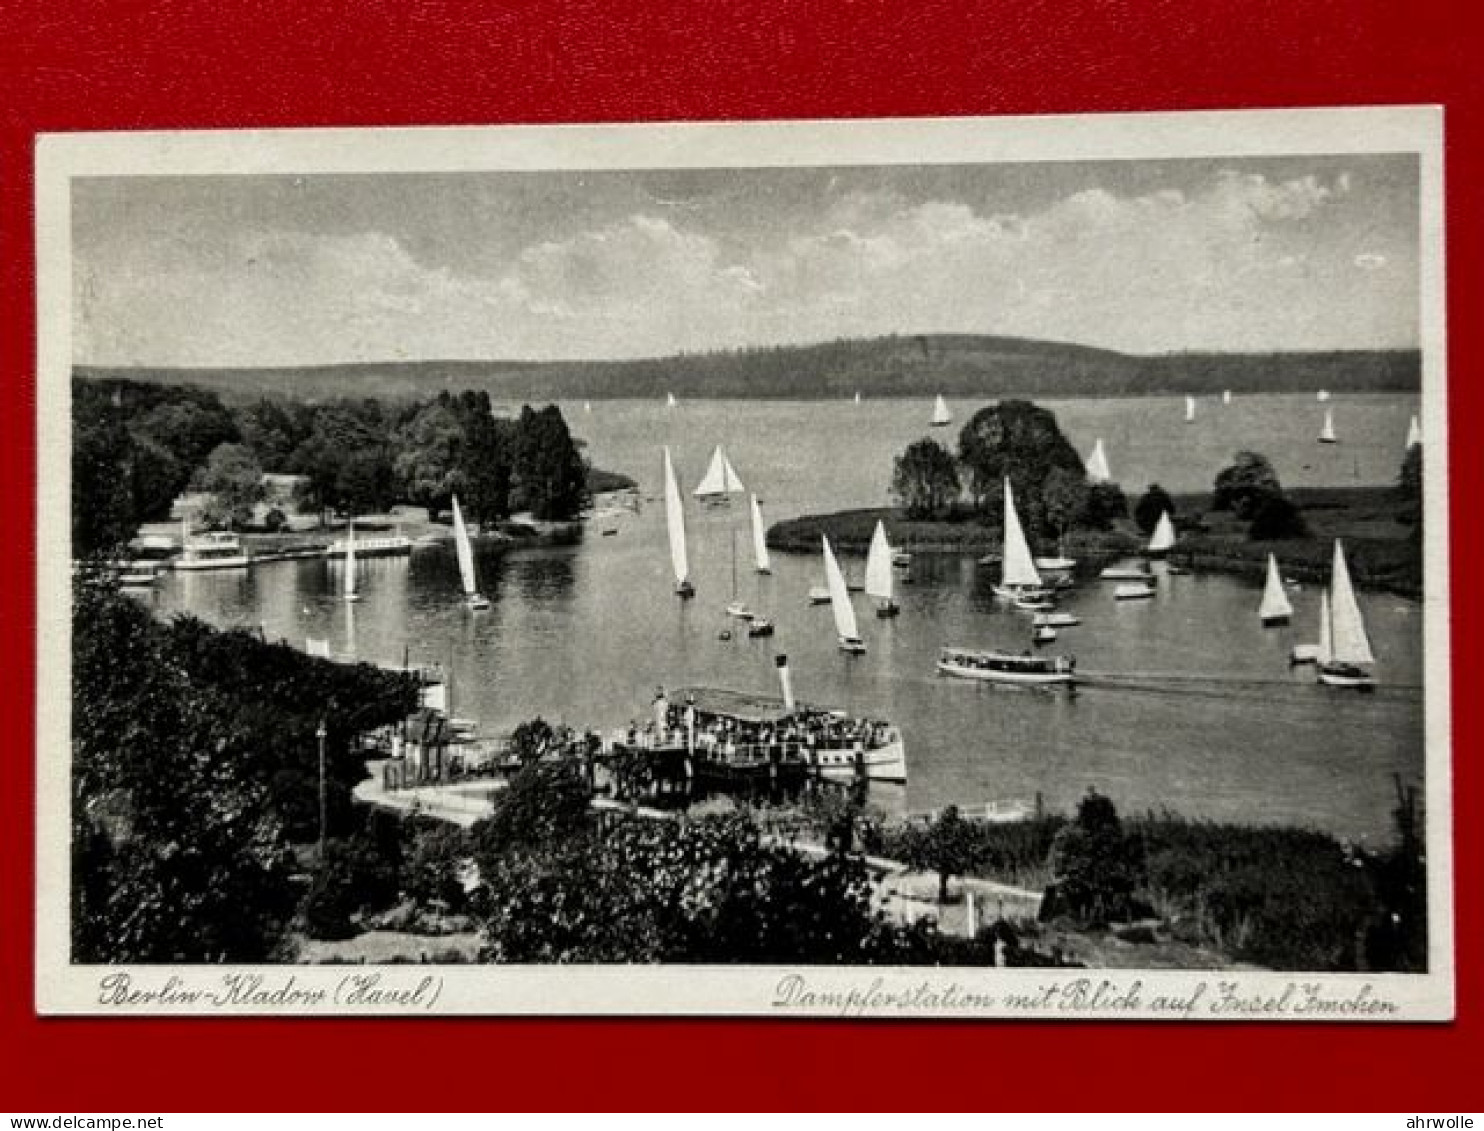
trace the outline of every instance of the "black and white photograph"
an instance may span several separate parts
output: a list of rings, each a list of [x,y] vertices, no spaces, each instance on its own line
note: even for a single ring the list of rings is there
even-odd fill
[[[45,136],[38,149],[38,1008],[47,1013],[721,1014],[1356,1021],[1441,1020],[1453,1015],[1446,542],[1441,115],[1405,108],[1024,118]]]

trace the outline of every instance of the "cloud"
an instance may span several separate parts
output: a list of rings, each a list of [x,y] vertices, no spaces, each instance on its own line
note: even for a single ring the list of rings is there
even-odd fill
[[[1326,217],[1356,190],[1348,174],[1277,179],[1250,172],[1224,172],[1183,188],[1124,194],[1095,184],[1016,212],[961,200],[858,189],[818,201],[819,207],[780,214],[763,236],[743,240],[699,210],[666,210],[661,202],[559,237],[532,240],[511,254],[472,256],[462,269],[420,261],[389,231],[318,234],[262,228],[211,239],[178,228],[167,241],[147,236],[80,254],[76,275],[79,358],[111,363],[211,365],[284,364],[401,357],[627,357],[856,335],[949,331],[1017,334],[1132,350],[1319,348],[1403,343],[1415,337],[1415,281],[1408,271],[1377,272],[1393,260],[1372,248],[1354,246]]]

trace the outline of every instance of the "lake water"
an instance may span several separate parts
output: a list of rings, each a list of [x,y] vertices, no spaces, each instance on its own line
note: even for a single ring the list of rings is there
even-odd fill
[[[806,592],[823,579],[816,555],[775,554],[771,577],[750,570],[745,508],[690,508],[688,519],[696,600],[673,597],[661,505],[648,504],[591,526],[582,546],[480,554],[482,584],[494,607],[477,615],[463,609],[452,547],[420,547],[411,558],[362,561],[362,602],[351,607],[338,599],[338,566],[319,561],[267,563],[237,573],[169,574],[150,600],[161,614],[188,610],[216,624],[262,626],[269,638],[329,637],[334,649],[369,659],[439,661],[454,671],[454,709],[496,735],[535,715],[608,731],[643,716],[655,686],[709,685],[776,694],[774,655],[787,653],[800,699],[896,721],[908,742],[907,786],[873,786],[873,800],[892,811],[1042,795],[1049,805],[1067,809],[1092,785],[1126,811],[1165,806],[1191,816],[1315,825],[1346,836],[1389,839],[1394,772],[1419,781],[1422,771],[1422,606],[1389,595],[1360,594],[1382,686],[1371,696],[1319,687],[1310,668],[1288,668],[1291,643],[1316,639],[1318,588],[1296,592],[1293,628],[1262,629],[1256,583],[1220,575],[1167,577],[1153,602],[1116,603],[1109,583],[1087,581],[1061,603],[1083,619],[1051,648],[1074,654],[1090,682],[1075,694],[977,685],[935,675],[934,661],[943,644],[1027,647],[1030,615],[1005,609],[989,593],[993,573],[958,555],[917,555],[896,620],[876,620],[864,595],[855,598],[868,654],[849,658],[837,650],[829,608],[807,604]],[[562,406],[596,465],[631,474],[646,498],[659,495],[659,445],[670,444],[687,494],[716,443],[724,444],[744,481],[763,498],[766,520],[886,502],[892,457],[927,431],[928,404],[894,401],[870,403],[695,402],[670,411],[646,401]],[[1185,424],[1181,398],[1046,402],[1081,452],[1102,436],[1115,474],[1132,496],[1151,480],[1176,491],[1204,489],[1237,448],[1267,453],[1288,486],[1393,482],[1415,398],[1378,396],[1336,398],[1337,446],[1315,444],[1324,409],[1310,396],[1202,400],[1195,424]],[[732,586],[734,537],[741,597],[776,620],[774,638],[718,640]],[[846,573],[859,578],[864,563],[846,556]],[[937,434],[955,443],[958,424]]]

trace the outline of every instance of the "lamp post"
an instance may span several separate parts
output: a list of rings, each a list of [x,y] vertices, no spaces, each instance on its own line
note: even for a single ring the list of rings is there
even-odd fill
[[[325,853],[327,805],[326,779],[325,742],[327,734],[325,722],[322,717],[315,733],[318,745],[318,792],[319,814],[319,860],[323,863]]]

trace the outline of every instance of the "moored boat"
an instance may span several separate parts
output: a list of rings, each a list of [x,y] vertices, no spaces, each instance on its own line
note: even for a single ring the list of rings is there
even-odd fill
[[[358,589],[357,558],[357,549],[355,539],[354,523],[352,519],[348,527],[346,552],[344,558],[342,584],[342,599],[348,602],[355,602],[361,599]]]
[[[354,552],[358,558],[364,558],[411,555],[414,543],[411,538],[401,535],[392,535],[367,538],[362,536],[356,536],[354,544]],[[326,557],[342,557],[347,553],[350,538],[332,541],[325,551]],[[440,540],[434,535],[433,541]]]
[[[198,537],[190,537],[188,520],[182,519],[182,553],[174,562],[173,568],[177,570],[197,571],[246,568],[251,565],[251,560],[236,533],[224,531],[210,531]]]
[[[701,777],[711,765],[766,775],[779,766],[801,767],[829,779],[905,782],[907,777],[905,741],[890,721],[852,716],[844,712],[794,701],[785,655],[775,660],[783,688],[782,698],[708,687],[688,687],[655,696],[651,723],[615,744],[653,755],[681,756],[692,761]]]
[[[1157,585],[1152,581],[1120,584],[1115,587],[1114,595],[1116,600],[1134,600],[1151,599],[1157,596]]]
[[[1341,542],[1337,538],[1334,549],[1327,640],[1321,639],[1321,654],[1318,658],[1318,677],[1320,682],[1330,686],[1369,690],[1375,687],[1375,680],[1368,668],[1376,662],[1366,631],[1362,614],[1354,592]]]
[[[866,645],[860,636],[853,606],[844,578],[826,535],[822,537],[823,560],[832,611],[835,623],[839,649],[850,654],[862,654],[866,652]]]
[[[1102,438],[1098,436],[1092,451],[1087,458],[1085,466],[1088,479],[1095,484],[1109,482],[1112,477]]]
[[[1060,611],[1037,613],[1033,620],[1033,627],[1047,626],[1055,628],[1076,626],[1081,623],[1080,618],[1074,614]]]
[[[466,607],[473,611],[481,611],[490,608],[490,601],[479,591],[476,566],[470,538],[457,496],[452,497],[452,507],[456,549],[462,586],[464,590]]]
[[[1098,575],[1101,580],[1151,582],[1154,576],[1146,566],[1139,566],[1111,566],[1104,569]]]
[[[876,614],[878,618],[888,618],[898,615],[900,608],[894,597],[894,574],[892,560],[893,556],[883,523],[878,519],[868,553],[865,574],[865,592],[876,601]]]
[[[1289,623],[1293,610],[1284,587],[1275,557],[1271,552],[1268,556],[1265,586],[1259,610],[1260,621],[1264,627],[1280,626]]]
[[[1333,411],[1332,409],[1327,409],[1324,422],[1317,442],[1324,444],[1335,444],[1339,442],[1335,429]]]
[[[934,408],[930,422],[932,427],[943,427],[949,425],[952,421],[952,416],[947,404],[942,395],[937,395],[935,400]]]
[[[1176,536],[1173,524],[1168,511],[1162,511],[1149,540],[1146,552],[1150,557],[1160,557],[1173,548],[1176,542]]]
[[[830,589],[826,586],[816,585],[809,588],[807,598],[812,605],[821,605],[830,603],[831,599]]]
[[[693,597],[695,590],[690,578],[683,503],[669,449],[665,447],[663,451],[663,474],[668,538],[673,572],[675,579],[675,594],[684,600]]]
[[[1037,656],[1026,653],[1017,654],[993,650],[980,650],[956,647],[943,647],[937,662],[937,670],[944,674],[965,679],[1012,684],[1035,685],[1069,684],[1075,681],[1075,659],[1067,656]]]
[[[1003,510],[1003,547],[1000,565],[1000,582],[992,588],[996,595],[1026,609],[1049,608],[1050,594],[1036,566],[1016,509],[1010,479],[1005,476]]]
[[[1038,645],[1053,642],[1058,638],[1058,634],[1057,629],[1051,626],[1042,624],[1034,626],[1032,638],[1033,642]]]

